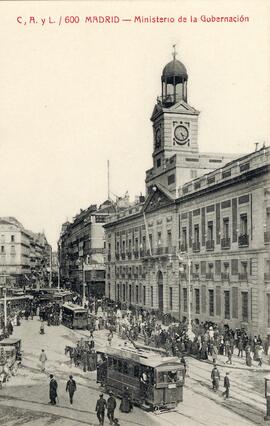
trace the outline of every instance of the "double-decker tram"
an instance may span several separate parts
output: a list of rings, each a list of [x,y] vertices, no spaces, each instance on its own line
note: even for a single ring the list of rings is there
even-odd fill
[[[70,304],[63,304],[62,307],[62,324],[70,328],[75,329],[86,329],[88,326],[88,314],[87,309],[84,308],[78,305]]]
[[[137,349],[126,345],[123,347],[108,347],[103,351],[97,352],[97,383],[100,383],[105,389],[105,391],[113,391],[116,396],[121,397],[126,393],[129,393],[132,402],[137,405],[146,410],[169,410],[175,408],[179,402],[183,402],[183,389],[185,372],[184,367],[180,362],[179,358],[163,356],[159,353],[148,350]]]

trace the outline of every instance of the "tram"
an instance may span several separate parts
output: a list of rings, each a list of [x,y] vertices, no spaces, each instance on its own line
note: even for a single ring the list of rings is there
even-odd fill
[[[78,305],[70,304],[63,304],[62,307],[62,324],[72,329],[86,329],[88,326],[88,314],[87,309],[84,308]]]
[[[167,357],[155,352],[126,346],[117,348],[109,347],[103,352],[101,351],[97,352],[97,383],[100,383],[105,389],[105,391],[113,391],[116,396],[122,397],[124,393],[129,392],[132,402],[147,411],[156,410],[160,411],[174,409],[178,403],[183,401],[183,388],[185,376],[184,366],[182,365],[177,357]]]

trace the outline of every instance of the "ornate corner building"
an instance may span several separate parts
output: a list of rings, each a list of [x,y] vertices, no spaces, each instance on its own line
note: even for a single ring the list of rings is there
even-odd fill
[[[217,323],[222,322],[234,327],[244,327],[254,334],[270,335],[270,263],[269,254],[270,232],[270,215],[269,148],[265,147],[243,157],[219,153],[200,153],[198,145],[198,124],[199,112],[188,104],[187,95],[188,74],[184,65],[173,56],[173,60],[165,66],[161,77],[162,89],[151,118],[153,125],[153,167],[146,171],[146,200],[109,217],[108,222],[104,225],[107,251],[106,274],[106,297],[150,310],[154,309],[170,314],[177,319],[189,316],[200,321],[210,320]]]

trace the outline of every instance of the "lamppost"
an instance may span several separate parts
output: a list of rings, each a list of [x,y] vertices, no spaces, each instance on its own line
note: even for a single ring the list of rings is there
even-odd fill
[[[191,300],[192,302],[191,295],[191,259],[189,254],[187,253],[180,253],[178,256],[179,262],[181,262],[182,263],[185,259],[186,257],[188,267],[188,271],[187,292],[187,314],[188,324],[187,335],[190,340],[193,341],[195,337],[195,335],[192,330],[191,313]],[[180,284],[179,286],[179,294],[180,292]],[[179,313],[180,311],[180,305],[179,307]],[[180,266],[179,271],[181,267],[182,266]]]

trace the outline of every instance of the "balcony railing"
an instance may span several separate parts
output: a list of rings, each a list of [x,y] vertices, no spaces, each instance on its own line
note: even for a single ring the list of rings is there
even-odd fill
[[[200,251],[200,242],[198,241],[196,242],[194,242],[192,246],[193,250],[193,252],[197,252]]]
[[[221,279],[224,280],[229,280],[229,273],[227,272],[221,272]]]
[[[206,272],[206,279],[213,280],[213,273],[212,272],[208,272],[207,274]]]
[[[241,272],[243,273],[239,273],[238,276],[239,280],[245,280],[245,282],[248,278],[248,276],[247,272]]]
[[[180,251],[182,252],[186,252],[187,250],[187,245],[188,244],[184,243],[180,245]]]
[[[264,242],[266,243],[270,243],[270,231],[268,231],[264,233]]]
[[[231,245],[231,241],[230,238],[224,237],[226,238],[222,238],[221,241],[221,248],[224,249],[230,249]]]
[[[186,279],[187,278],[187,274],[185,272],[181,272],[180,274],[180,278],[182,279]]]
[[[210,251],[213,250],[214,250],[214,240],[207,240],[206,243],[206,250]]]
[[[249,246],[249,235],[245,234],[243,234],[238,237],[238,243],[239,247],[245,247]]]
[[[264,280],[266,281],[270,281],[270,273],[264,273]]]
[[[192,275],[193,279],[199,279],[199,273],[193,273]]]
[[[121,258],[124,259],[126,258],[126,253],[125,252],[121,252]]]
[[[120,255],[119,253],[115,253],[115,257],[117,261],[118,259],[119,261]]]
[[[127,258],[130,259],[131,259],[132,255],[132,253],[133,252],[129,251],[127,253]]]
[[[136,280],[138,278],[138,274],[136,273],[134,273],[133,276]]]

